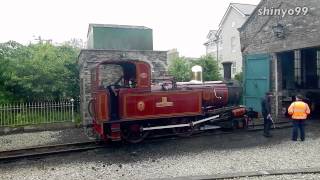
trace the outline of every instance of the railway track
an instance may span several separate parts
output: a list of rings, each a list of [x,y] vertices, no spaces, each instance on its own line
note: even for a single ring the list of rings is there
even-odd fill
[[[99,144],[95,141],[88,141],[86,142],[80,142],[64,144],[53,145],[43,146],[38,146],[20,149],[10,150],[4,151],[0,151],[0,162],[12,161],[21,159],[26,158],[31,158],[52,155],[64,153],[79,152],[107,147],[104,145]],[[239,133],[239,131],[212,131],[210,132],[197,132],[190,137],[210,136],[215,135],[231,134],[235,133]],[[170,139],[174,139],[181,138],[174,135],[161,135],[157,136],[154,136],[145,140],[145,143],[151,142],[153,143],[159,141],[165,141]],[[252,126],[245,130],[241,130],[240,132],[254,132],[263,130],[263,124],[259,124]],[[275,129],[281,129],[288,128],[292,127],[291,121],[285,122],[275,123]]]
[[[86,142],[82,142],[63,144],[54,145],[42,146],[38,146],[20,149],[11,150],[5,151],[0,151],[0,162],[3,162],[16,160],[26,158],[38,157],[43,156],[58,154],[64,153],[77,152],[85,151],[105,147],[105,146],[97,144],[97,142],[93,141],[88,141]]]
[[[277,122],[271,125],[271,129],[281,129],[288,128],[292,127],[292,121],[285,121],[281,122]],[[264,126],[264,124],[253,124],[252,126],[251,124],[247,130],[250,131],[258,131],[263,130]]]
[[[173,140],[181,138],[190,138],[208,136],[212,136],[229,134],[240,133],[248,133],[252,132],[263,131],[264,127],[263,128],[264,124],[254,124],[256,125],[251,125],[246,129],[241,129],[233,131],[234,130],[228,130],[224,131],[220,130],[198,131],[193,134],[190,136],[184,136],[184,133],[177,134],[173,134],[157,135],[151,137],[145,138],[147,139],[141,143],[148,143],[152,142],[152,143],[160,141],[161,142],[169,140]],[[291,128],[292,126],[292,122],[290,121],[284,121],[282,122],[278,122],[274,124],[274,127],[272,124],[271,130],[274,129],[282,129]],[[183,136],[178,136],[181,135]]]

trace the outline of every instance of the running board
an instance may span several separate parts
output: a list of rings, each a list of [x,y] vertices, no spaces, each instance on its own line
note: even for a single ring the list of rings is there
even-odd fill
[[[193,127],[195,125],[203,123],[214,119],[219,118],[219,115],[215,115],[215,116],[210,117],[200,120],[192,122],[193,123],[184,124],[170,125],[162,126],[146,127],[147,128],[143,127],[142,130],[143,131],[148,131],[152,130],[167,129],[181,127]]]

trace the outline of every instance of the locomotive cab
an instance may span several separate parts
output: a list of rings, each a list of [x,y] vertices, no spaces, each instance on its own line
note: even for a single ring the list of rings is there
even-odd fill
[[[128,92],[145,91],[150,90],[150,67],[148,63],[142,61],[118,60],[116,61],[105,61],[98,64],[98,65],[91,69],[91,88],[92,96],[94,100],[94,106],[96,113],[94,117],[96,121],[104,122],[110,120],[119,120],[119,94],[124,91]]]

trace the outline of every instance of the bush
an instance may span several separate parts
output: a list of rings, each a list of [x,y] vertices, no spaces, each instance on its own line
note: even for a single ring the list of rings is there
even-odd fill
[[[208,55],[205,56],[203,56],[198,60],[193,61],[192,63],[193,67],[195,65],[200,65],[203,69],[203,80],[206,81],[210,81],[221,80],[221,73],[220,75],[218,63],[212,56]]]
[[[79,95],[79,80],[77,60],[79,49],[67,45],[57,46],[47,43],[32,44],[25,46],[15,42],[10,41],[5,43],[0,43],[0,103],[36,101],[48,99],[54,99],[77,98]]]
[[[174,76],[176,81],[184,82],[192,80],[191,79],[191,67],[189,62],[183,57],[178,57],[174,59],[173,59],[168,69],[170,75]]]
[[[234,78],[234,79],[238,81],[242,84],[243,84],[243,73],[241,72],[237,74],[236,74]]]

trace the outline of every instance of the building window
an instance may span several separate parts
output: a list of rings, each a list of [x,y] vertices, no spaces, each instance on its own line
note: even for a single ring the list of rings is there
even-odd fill
[[[237,38],[233,37],[231,39],[231,50],[232,52],[236,52],[236,39]]]
[[[235,60],[232,64],[232,74],[236,74],[236,62]]]
[[[294,53],[294,71],[295,81],[297,85],[301,85],[301,79],[302,81],[301,76],[301,51],[299,50],[295,50]]]
[[[207,54],[214,53],[216,53],[217,49],[217,47],[215,43],[209,43],[211,44],[207,45]]]
[[[236,23],[236,22],[233,21],[231,25],[233,27],[235,27]]]

